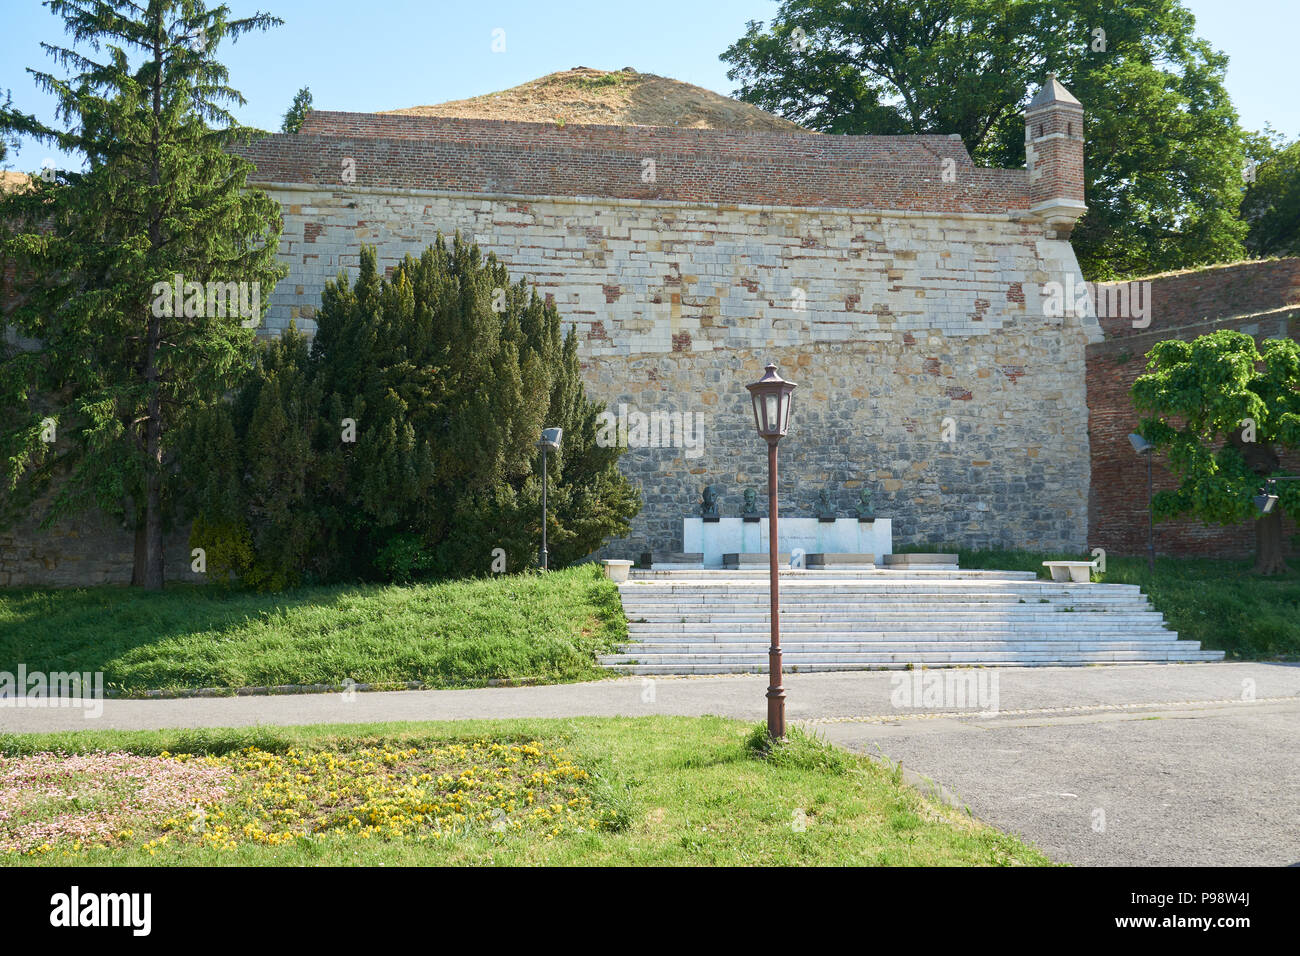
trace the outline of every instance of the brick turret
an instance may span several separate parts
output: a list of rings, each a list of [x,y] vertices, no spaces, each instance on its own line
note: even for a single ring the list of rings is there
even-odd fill
[[[1084,113],[1082,105],[1059,81],[1055,73],[1049,73],[1046,82],[1026,109],[1026,163],[1029,175],[1030,211],[1042,218],[1060,239],[1067,239],[1076,221],[1086,210],[1084,199]]]

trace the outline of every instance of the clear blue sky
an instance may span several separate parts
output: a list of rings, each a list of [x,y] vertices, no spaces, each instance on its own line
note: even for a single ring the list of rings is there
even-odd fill
[[[274,131],[297,89],[310,86],[316,108],[367,111],[441,102],[503,89],[547,73],[580,65],[606,69],[633,68],[676,78],[727,94],[733,90],[718,55],[742,34],[748,19],[769,20],[778,5],[767,0],[531,0],[467,3],[462,0],[226,0],[237,15],[264,9],[285,19],[284,26],[222,48],[220,55],[249,104],[238,113],[242,122]],[[1295,79],[1295,43],[1300,31],[1300,0],[1183,0],[1198,18],[1198,32],[1231,57],[1226,85],[1247,129],[1261,129],[1266,121],[1290,139],[1300,136],[1300,106]],[[5,0],[0,39],[0,90],[12,89],[17,106],[49,119],[52,103],[31,85],[25,66],[57,71],[38,45],[42,39],[65,43],[61,22],[35,0]],[[31,143],[8,158],[10,168],[36,169],[50,152]],[[492,53],[492,30],[505,30],[506,52]]]

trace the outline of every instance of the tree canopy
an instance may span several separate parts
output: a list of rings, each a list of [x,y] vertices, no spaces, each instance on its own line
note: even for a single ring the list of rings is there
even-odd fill
[[[1251,175],[1246,185],[1241,212],[1249,227],[1246,243],[1249,253],[1254,257],[1288,256],[1300,255],[1300,139],[1288,145],[1265,136],[1257,140],[1258,147],[1252,151]]]
[[[154,589],[163,586],[163,535],[180,466],[174,436],[196,412],[219,400],[248,366],[256,323],[283,268],[274,261],[280,229],[279,207],[263,193],[246,188],[251,165],[227,149],[244,134],[227,107],[244,102],[215,53],[220,43],[281,22],[264,14],[235,20],[224,5],[209,9],[199,0],[53,0],[47,5],[63,20],[74,46],[41,45],[71,76],[29,70],[38,85],[57,99],[57,126],[8,107],[0,117],[0,128],[33,137],[83,159],[84,170],[61,170],[0,197],[0,248],[18,272],[16,296],[3,321],[30,341],[0,353],[0,462],[6,517],[11,519],[60,477],[45,523],[94,506],[136,528],[135,582]]]
[[[1023,111],[1031,94],[1052,70],[1083,104],[1086,112],[1085,177],[1089,211],[1074,230],[1073,243],[1086,276],[1097,281],[1241,258],[1246,227],[1238,216],[1244,149],[1243,135],[1223,82],[1227,59],[1195,35],[1193,15],[1177,0],[1133,4],[1123,0],[880,0],[870,3],[833,3],[826,0],[784,0],[770,23],[750,22],[744,35],[722,54],[740,98],[820,132],[850,134],[958,133],[977,163],[1014,168],[1025,164]]]
[[[1157,343],[1148,354],[1147,372],[1136,380],[1131,393],[1137,410],[1148,414],[1137,431],[1165,455],[1168,468],[1180,479],[1178,488],[1156,493],[1153,503],[1156,516],[1165,518],[1189,514],[1208,522],[1228,525],[1254,519],[1257,538],[1257,569],[1266,574],[1285,571],[1282,547],[1282,513],[1300,514],[1300,481],[1273,485],[1280,505],[1261,518],[1254,499],[1269,478],[1288,474],[1282,466],[1283,452],[1300,450],[1300,343],[1289,339],[1266,339],[1258,349],[1252,336],[1229,330],[1220,330],[1189,341],[1170,340]]]

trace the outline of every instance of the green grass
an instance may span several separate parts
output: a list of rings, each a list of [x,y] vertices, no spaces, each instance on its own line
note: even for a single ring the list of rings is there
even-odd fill
[[[1205,649],[1225,650],[1227,659],[1300,661],[1300,562],[1292,561],[1292,570],[1286,575],[1264,576],[1253,573],[1253,561],[1191,558],[1157,558],[1154,573],[1149,571],[1146,557],[1108,557],[1106,574],[1093,573],[1093,581],[1138,585],[1181,638],[1199,641]],[[1046,554],[1004,550],[968,551],[948,546],[928,546],[917,550],[959,553],[960,567],[971,569],[1030,570],[1045,578],[1051,575],[1042,565],[1043,560],[1087,560],[1087,555],[1058,553]]]
[[[106,686],[131,693],[151,689],[309,684],[422,682],[433,687],[481,687],[491,680],[548,683],[592,679],[606,674],[595,666],[595,654],[626,638],[626,626],[616,588],[596,566],[587,565],[548,574],[526,574],[413,586],[357,586],[306,588],[282,594],[264,594],[191,586],[173,586],[158,594],[123,588],[0,591],[0,670],[15,671],[20,662],[30,671],[103,671]]]
[[[799,732],[774,750],[766,749],[761,733],[747,724],[721,718],[652,717],[391,724],[191,731],[97,732],[0,736],[0,753],[13,756],[55,751],[70,753],[110,750],[144,754],[182,753],[236,756],[247,746],[278,755],[292,748],[346,758],[362,747],[445,747],[451,744],[536,742],[543,750],[561,752],[586,775],[578,791],[587,801],[578,821],[552,833],[550,824],[495,827],[473,819],[432,841],[420,826],[393,837],[347,830],[294,837],[277,846],[238,838],[234,850],[205,845],[190,825],[171,826],[169,842],[156,844],[163,821],[136,823],[130,835],[100,847],[76,849],[58,840],[36,857],[0,853],[0,862],[45,865],[375,865],[468,864],[551,865],[1046,865],[1051,862],[1035,849],[952,808],[931,801],[903,783],[898,772]],[[302,789],[332,798],[329,787],[302,782]],[[237,799],[224,808],[239,820]],[[215,804],[204,820],[217,820]],[[238,794],[261,793],[256,785]]]

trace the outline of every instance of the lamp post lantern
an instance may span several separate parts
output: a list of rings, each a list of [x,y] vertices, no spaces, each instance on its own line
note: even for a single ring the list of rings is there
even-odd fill
[[[1140,435],[1136,433],[1130,433],[1128,438],[1135,451],[1146,458],[1147,464],[1148,518],[1148,562],[1149,570],[1154,572],[1155,557],[1154,542],[1154,533],[1152,463],[1154,446]]]
[[[548,428],[542,430],[540,439],[535,445],[542,450],[542,530],[540,559],[542,570],[548,570],[547,525],[547,490],[548,468],[547,455],[548,451],[559,451],[562,438],[562,428]]]
[[[778,374],[776,364],[768,364],[764,376],[758,381],[746,386],[750,393],[758,435],[768,443],[769,552],[770,578],[770,621],[771,643],[769,650],[770,682],[767,692],[767,720],[769,737],[776,739],[785,737],[785,691],[783,686],[779,623],[778,476],[778,443],[788,430],[794,383],[783,380]]]

